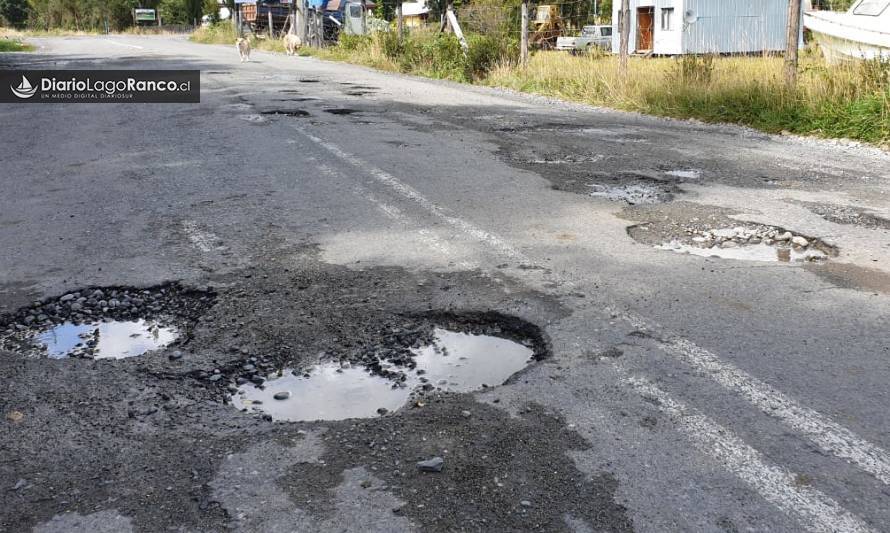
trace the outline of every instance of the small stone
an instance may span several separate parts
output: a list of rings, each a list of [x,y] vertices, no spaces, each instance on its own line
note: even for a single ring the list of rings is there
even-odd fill
[[[291,392],[289,391],[279,391],[274,394],[273,398],[276,400],[286,400],[290,398],[291,396]]]
[[[387,408],[381,407],[376,410],[379,415],[385,415],[389,412]]]
[[[461,414],[464,418],[468,418],[470,417],[472,413],[470,411],[466,410],[465,410],[461,412]]]
[[[420,471],[425,472],[441,472],[444,466],[444,459],[440,457],[434,457],[424,461],[417,462],[417,467]]]
[[[20,411],[15,410],[7,412],[6,416],[7,420],[13,423],[17,423],[24,419],[24,414]]]
[[[725,241],[721,243],[720,247],[724,249],[731,248],[738,248],[739,246],[738,242],[732,241]]]
[[[177,350],[168,356],[168,359],[172,361],[182,359],[183,355],[182,351]]]
[[[792,240],[793,236],[794,235],[790,232],[787,231],[783,233],[775,236],[775,240],[778,241],[787,241]]]
[[[66,294],[59,299],[60,302],[67,302],[72,300],[76,297],[72,294]]]
[[[207,379],[211,382],[215,382],[220,380],[223,376],[220,374],[213,374]]]
[[[531,507],[531,502],[527,500],[522,500],[520,503],[521,506],[526,507]]]
[[[791,239],[792,243],[798,246],[802,247],[806,247],[809,245],[809,241],[805,238],[801,236],[796,236]]]

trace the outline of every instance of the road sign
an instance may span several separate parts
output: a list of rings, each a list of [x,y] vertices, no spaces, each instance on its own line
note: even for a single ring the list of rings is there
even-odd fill
[[[135,19],[137,22],[144,21],[156,21],[156,13],[155,9],[151,9],[137,8],[135,11]]]

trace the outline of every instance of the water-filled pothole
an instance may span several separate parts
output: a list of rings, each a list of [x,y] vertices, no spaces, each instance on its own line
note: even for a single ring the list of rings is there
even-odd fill
[[[384,369],[399,376],[395,381],[374,374],[362,368],[334,363],[317,364],[303,373],[285,370],[270,376],[268,380],[258,379],[242,384],[233,398],[233,403],[237,408],[263,412],[274,419],[291,421],[336,420],[371,417],[395,410],[406,404],[413,394],[432,389],[454,392],[467,392],[501,384],[533,361],[534,351],[521,343],[495,336],[470,334],[436,328],[433,343],[419,348],[412,349],[414,367],[399,373],[394,365],[383,363]]]
[[[140,320],[131,321],[113,321],[78,324],[68,322],[55,326],[35,336],[35,341],[44,347],[49,358],[79,357],[100,359],[109,358],[118,359],[142,355],[146,352],[167,346],[178,338],[179,330],[174,326],[166,326],[156,320]]]
[[[751,227],[739,226],[732,228],[724,228],[708,230],[690,229],[685,239],[678,238],[656,246],[660,249],[700,256],[752,261],[783,262],[823,261],[837,254],[837,249],[821,241],[769,226],[759,226]]]
[[[164,347],[188,337],[191,326],[215,301],[213,292],[188,289],[173,284],[147,289],[112,287],[87,289],[71,292],[59,297],[35,303],[18,311],[13,315],[0,318],[0,348],[34,357],[67,358],[124,358],[137,356]]]

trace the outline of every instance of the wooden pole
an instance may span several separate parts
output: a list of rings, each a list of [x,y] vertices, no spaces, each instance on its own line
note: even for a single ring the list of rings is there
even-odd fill
[[[398,39],[401,44],[403,37],[403,21],[402,4],[402,0],[397,0],[396,10],[397,24],[397,29]]]
[[[626,79],[628,71],[629,51],[630,27],[630,4],[629,0],[622,0],[620,16],[620,46],[619,73],[621,77]]]
[[[521,7],[521,41],[520,58],[522,66],[527,66],[529,57],[529,11],[528,0],[523,0]]]
[[[271,40],[274,36],[273,35],[274,32],[273,19],[272,13],[271,6],[269,6],[268,17],[268,31],[269,37]]]
[[[800,30],[801,18],[801,0],[789,0],[789,6],[787,32],[786,39],[785,66],[785,76],[786,86],[790,89],[796,87],[797,83]]]

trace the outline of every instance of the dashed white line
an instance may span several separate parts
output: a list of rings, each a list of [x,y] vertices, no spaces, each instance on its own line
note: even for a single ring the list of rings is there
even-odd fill
[[[843,508],[835,501],[820,491],[798,484],[794,474],[778,467],[767,463],[761,453],[748,445],[728,430],[707,417],[690,409],[644,379],[628,376],[623,381],[642,396],[653,400],[661,411],[669,416],[699,451],[709,456],[753,488],[764,498],[787,514],[796,518],[811,531],[830,533],[839,532],[869,532],[873,530],[869,525]]]
[[[342,160],[362,171],[367,173],[396,192],[400,195],[417,203],[422,207],[448,224],[468,235],[475,240],[485,243],[507,256],[516,259],[522,258],[522,254],[512,246],[500,238],[462,219],[449,215],[439,206],[429,200],[413,188],[403,183],[391,174],[367,164],[351,154],[344,151],[332,143],[327,142],[303,130],[298,128],[301,134]]]
[[[142,46],[134,45],[123,43],[109,39],[104,39],[104,41],[115,45],[120,46],[137,49],[144,49],[144,47]]]

